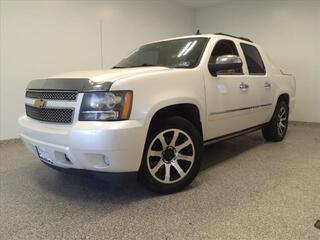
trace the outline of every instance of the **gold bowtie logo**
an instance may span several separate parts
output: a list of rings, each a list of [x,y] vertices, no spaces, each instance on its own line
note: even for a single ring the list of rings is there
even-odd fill
[[[45,105],[45,101],[41,99],[37,99],[36,101],[35,99],[34,106],[34,107],[39,108],[43,108]]]

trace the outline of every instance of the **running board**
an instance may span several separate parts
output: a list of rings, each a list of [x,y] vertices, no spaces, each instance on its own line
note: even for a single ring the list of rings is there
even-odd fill
[[[214,143],[230,139],[236,137],[253,132],[258,130],[266,126],[269,123],[264,123],[266,124],[263,124],[246,129],[233,133],[222,136],[208,140],[204,141],[203,143],[205,146]]]

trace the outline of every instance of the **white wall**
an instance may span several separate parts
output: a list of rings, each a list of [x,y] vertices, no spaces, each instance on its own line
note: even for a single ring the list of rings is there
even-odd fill
[[[299,121],[320,122],[320,69],[319,64],[320,46],[318,42],[320,38],[320,0],[293,0],[265,1],[253,0],[231,1],[221,1],[213,7],[199,8],[193,10],[183,6],[171,0],[119,1],[33,1],[29,0],[15,1],[0,0],[0,140],[18,137],[18,130],[16,119],[24,112],[24,91],[28,81],[45,77],[62,72],[92,69],[105,68],[112,66],[128,52],[142,43],[163,38],[194,33],[196,28],[200,28],[202,33],[211,32],[223,32],[250,37],[264,47],[276,63],[288,72],[295,73],[297,80],[297,103],[291,119]]]
[[[0,0],[0,15],[1,19],[0,36],[0,140],[18,137],[18,128],[16,120],[24,112],[24,92],[28,81],[63,72],[92,69],[105,68],[112,66],[130,51],[145,42],[174,36],[190,34],[194,33],[194,11],[169,0],[156,1],[49,1],[6,1]]]
[[[227,1],[211,7],[196,9],[196,25],[203,33],[212,32],[223,32],[236,35],[248,37],[263,46],[274,61],[279,66],[287,72],[292,73],[296,76],[297,82],[297,90],[296,107],[291,117],[291,120],[311,122],[320,122],[320,63],[319,59],[320,53],[320,0],[283,0],[275,1],[244,0],[240,1]]]

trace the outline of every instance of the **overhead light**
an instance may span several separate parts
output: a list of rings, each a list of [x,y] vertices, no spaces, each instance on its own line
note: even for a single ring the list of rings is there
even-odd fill
[[[187,44],[178,55],[177,57],[181,57],[191,44],[193,42],[191,41],[187,43]]]
[[[187,55],[189,51],[190,52],[191,51],[197,42],[197,40],[195,40],[191,45],[183,54],[183,56]]]

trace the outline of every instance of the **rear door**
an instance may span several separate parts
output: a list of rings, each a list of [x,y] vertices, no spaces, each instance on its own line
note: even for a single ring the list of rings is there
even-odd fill
[[[256,102],[252,106],[252,115],[258,125],[269,121],[272,109],[273,96],[274,88],[272,80],[268,74],[261,54],[256,46],[246,43],[240,43],[240,44],[244,57],[246,61],[247,73],[248,73],[247,77],[251,83],[251,87],[252,91],[256,93]]]
[[[216,77],[210,74],[207,67],[204,67],[204,71],[207,112],[207,140],[239,131],[254,126],[255,122],[252,116],[251,106],[256,105],[256,96],[251,86],[251,80],[243,69],[240,69],[236,71],[219,71]],[[215,60],[218,56],[227,55],[236,55],[241,57],[243,62],[245,61],[242,52],[239,51],[240,45],[232,40],[226,39],[222,39],[217,41],[214,45],[209,61],[210,62],[215,62]]]

